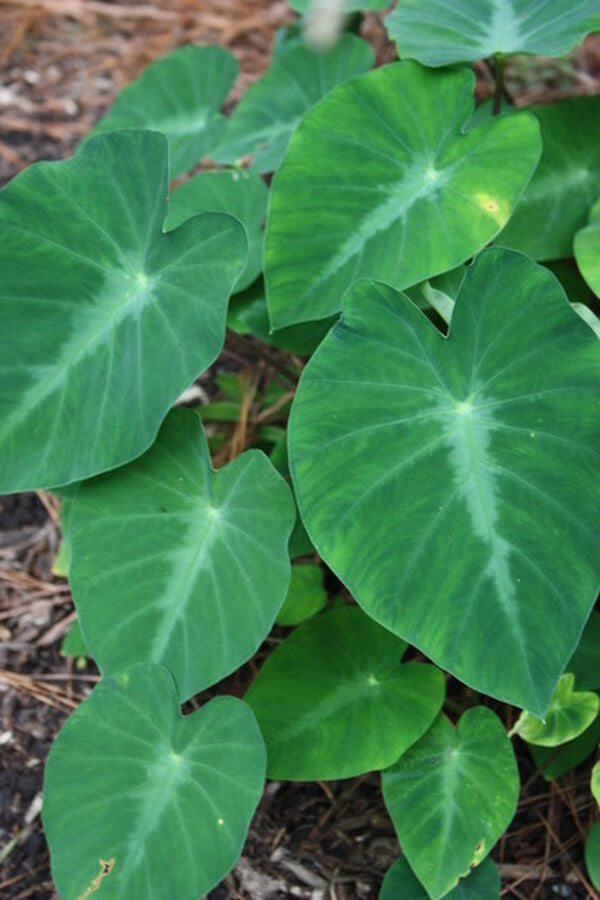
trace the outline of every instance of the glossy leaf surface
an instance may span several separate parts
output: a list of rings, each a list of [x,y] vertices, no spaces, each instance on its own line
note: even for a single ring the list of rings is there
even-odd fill
[[[408,299],[385,286],[362,281],[347,295],[343,319],[323,341],[304,371],[292,410],[290,425],[290,465],[302,519],[317,550],[368,614],[474,688],[542,715],[576,645],[600,586],[600,481],[600,343],[570,307],[561,288],[548,270],[511,251],[493,249],[483,252],[467,273],[455,307],[448,338],[444,338]]]
[[[3,351],[0,357],[0,493],[66,484],[126,463],[149,447],[167,410],[183,390],[214,360],[223,346],[227,301],[245,263],[246,243],[242,227],[230,217],[212,214],[191,221],[166,236],[162,231],[167,195],[167,146],[163,136],[141,131],[127,131],[104,136],[85,144],[73,158],[60,163],[39,163],[22,172],[0,194],[0,308],[3,332]]]
[[[432,900],[436,900],[456,886],[458,879],[468,876],[472,865],[481,863],[510,822],[516,809],[519,789],[518,771],[511,744],[502,723],[495,714],[485,707],[475,707],[464,712],[455,729],[443,715],[439,716],[425,735],[382,775],[383,796],[407,860]]]
[[[523,711],[510,733],[517,734],[528,743],[548,747],[555,747],[579,736],[592,724],[598,714],[599,700],[597,693],[574,690],[575,679],[573,673],[565,673],[561,678],[553,695],[543,721],[529,713]]]
[[[428,71],[411,62],[390,64],[337,87],[307,115],[294,135],[284,161],[273,182],[265,242],[265,275],[270,318],[274,328],[302,321],[323,318],[339,311],[344,291],[361,276],[371,277],[397,288],[405,288],[458,265],[489,242],[508,219],[540,156],[538,125],[529,114],[497,119],[464,135],[461,130],[473,112],[474,73],[465,69],[444,72]]]
[[[576,233],[574,240],[574,251],[578,266],[585,280],[596,296],[600,296],[600,200],[598,200],[591,209],[588,225]]]
[[[444,0],[403,0],[385,20],[390,38],[397,42],[399,54],[402,58],[413,58],[427,66],[443,66],[458,62],[479,60],[497,54],[529,53],[552,57],[565,55],[591,31],[600,30],[600,15],[597,0],[520,0],[456,0],[451,3]]]
[[[348,33],[332,48],[323,52],[313,52],[301,43],[278,54],[265,74],[249,88],[229,119],[225,133],[213,157],[220,163],[234,163],[247,156],[253,157],[249,168],[261,173],[274,171],[280,164],[291,136],[306,112],[335,85],[367,70],[373,65],[374,56],[369,44]]]
[[[52,872],[61,898],[72,900],[85,896],[99,875],[99,896],[112,900],[176,897],[180,900],[197,900],[224,877],[239,857],[251,817],[261,796],[265,770],[265,748],[254,718],[245,703],[230,697],[218,697],[183,719],[171,675],[160,666],[140,665],[100,683],[71,716],[53,744],[45,770],[43,822],[51,853]]]
[[[217,472],[212,469],[202,425],[195,411],[177,410],[169,415],[150,451],[130,466],[82,485],[74,505],[71,522],[72,547],[71,586],[85,640],[102,673],[109,674],[137,661],[161,662],[173,673],[182,701],[230,673],[250,657],[267,634],[284,599],[289,581],[288,537],[294,523],[294,507],[289,489],[260,451],[248,451]]]
[[[277,624],[284,626],[294,626],[311,617],[323,609],[327,602],[327,595],[323,583],[324,572],[320,565],[312,564],[298,564],[292,566],[290,586],[283,605],[276,618]]]
[[[268,189],[263,180],[252,173],[242,170],[209,170],[194,177],[175,190],[170,196],[165,229],[171,231],[189,218],[205,212],[218,212],[233,216],[243,224],[248,241],[248,257],[246,266],[235,287],[236,292],[248,287],[258,276],[262,270],[263,224],[266,214]]]
[[[177,49],[154,62],[133,82],[121,91],[110,111],[100,120],[91,133],[91,137],[120,129],[142,128],[160,132],[167,138],[169,146],[169,174],[172,179],[192,168],[204,156],[212,153],[225,129],[225,117],[219,112],[237,76],[237,65],[234,55],[218,46],[187,45]]]
[[[245,697],[256,716],[267,747],[269,777],[278,779],[321,780],[345,778],[388,766],[425,732],[439,711],[444,698],[444,678],[438,669],[422,663],[399,664],[406,647],[404,643],[368,618],[358,608],[339,605],[299,626],[268,658]]]
[[[465,878],[460,880],[458,886],[445,895],[446,900],[499,900],[500,894],[500,875],[497,867],[491,859],[487,858],[479,865]],[[377,900],[428,900],[428,895],[410,868],[405,858],[400,858],[391,866],[386,875]]]
[[[573,256],[573,242],[576,231],[586,225],[590,208],[600,193],[600,96],[571,98],[554,104],[527,107],[539,122],[543,144],[543,152],[537,169],[519,202],[508,224],[497,238],[497,243],[518,250],[535,259],[546,260],[565,258]]]

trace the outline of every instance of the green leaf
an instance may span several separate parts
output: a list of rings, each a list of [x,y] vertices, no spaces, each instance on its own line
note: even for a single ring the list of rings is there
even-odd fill
[[[592,692],[580,692],[574,690],[575,679],[573,673],[565,673],[560,679],[552,697],[543,721],[530,713],[523,711],[509,735],[517,734],[527,743],[548,747],[554,747],[574,739],[585,731],[595,719],[598,713],[599,705],[598,695]]]
[[[318,321],[304,322],[275,331],[271,330],[263,284],[259,281],[243,294],[235,296],[230,304],[227,321],[228,326],[240,334],[250,334],[268,344],[301,356],[310,356],[338,318],[337,316]]]
[[[67,578],[70,564],[71,546],[69,530],[70,524],[70,517],[72,509],[72,498],[67,496],[61,499],[59,516],[60,522],[60,530],[61,534],[59,547],[52,565],[52,574],[58,577]]]
[[[440,715],[425,735],[397,761],[394,766],[382,774],[383,797],[407,860],[432,900],[437,900],[457,885],[458,879],[468,876],[471,868],[481,862],[507,827],[515,813],[519,789],[519,776],[512,748],[502,723],[495,714],[485,707],[476,707],[465,711],[455,729],[444,716]]]
[[[527,747],[537,767],[542,770],[541,774],[548,781],[558,778],[567,773],[589,757],[597,747],[600,737],[600,717],[597,717],[591,725],[581,734],[576,738],[558,747],[551,748],[541,747],[532,744]]]
[[[83,637],[78,619],[75,619],[72,623],[61,644],[60,653],[61,657],[90,657],[85,641]]]
[[[588,873],[594,886],[600,891],[600,821],[596,821],[593,825],[589,833],[585,848],[585,862]]]
[[[302,519],[317,550],[367,613],[475,689],[542,715],[574,649],[596,597],[600,581],[600,479],[600,343],[574,312],[550,272],[518,254],[497,248],[484,251],[467,272],[446,338],[403,296],[382,285],[361,281],[347,295],[343,319],[324,340],[304,370],[290,416],[290,465]]]
[[[491,859],[487,858],[470,873],[465,879],[461,879],[458,886],[445,895],[448,900],[497,900],[500,896],[500,875],[497,867]],[[400,858],[391,866],[386,875],[377,900],[428,900],[428,895],[410,868],[405,858]]]
[[[600,613],[592,611],[576,649],[566,668],[574,674],[577,690],[591,690],[600,689]]]
[[[597,805],[600,807],[600,762],[596,762],[592,769],[590,784],[590,788]]]
[[[190,169],[206,155],[212,154],[225,129],[226,120],[219,110],[234,83],[238,69],[235,57],[229,52],[217,46],[198,46],[190,44],[179,48],[151,64],[137,79],[120,92],[112,108],[97,124],[89,137],[122,129],[142,128],[160,132],[167,138],[169,149],[169,177],[173,179]]]
[[[291,567],[291,581],[284,603],[276,618],[277,624],[284,626],[294,626],[313,616],[324,608],[327,602],[327,595],[323,583],[324,572],[321,566],[316,564],[298,564]]]
[[[552,57],[564,56],[591,32],[600,28],[600,17],[597,0],[546,0],[455,0],[450,4],[445,0],[403,0],[385,21],[390,39],[396,41],[401,58],[413,58],[427,66],[442,66],[459,62],[473,61],[498,54],[528,53]]]
[[[320,52],[315,52],[302,45],[293,46],[278,54],[265,74],[249,88],[229,119],[225,133],[213,156],[217,162],[234,164],[246,156],[252,157],[250,169],[262,173],[274,171],[280,164],[291,136],[306,112],[335,85],[369,69],[374,63],[373,51],[367,43],[353,35],[345,34],[333,48]]]
[[[140,665],[100,683],[71,716],[54,742],[47,762],[44,787],[43,824],[50,848],[53,878],[63,900],[75,900],[88,895],[106,862],[99,895],[109,900],[175,897],[179,900],[196,900],[220,881],[234,865],[241,851],[251,817],[261,797],[265,770],[265,746],[247,704],[231,697],[216,697],[192,715],[181,717],[176,691],[168,671],[156,666]]]
[[[344,0],[344,7],[346,12],[365,11],[371,10],[372,11],[385,9],[389,4],[389,0]],[[310,0],[288,0],[290,6],[298,12],[303,13],[307,11]]]
[[[591,209],[587,226],[583,228],[575,234],[574,243],[574,254],[580,270],[585,280],[596,296],[600,296],[600,198]]]
[[[245,289],[257,278],[262,269],[263,227],[267,207],[268,189],[263,180],[249,171],[235,169],[222,171],[212,170],[203,172],[188,181],[170,195],[168,212],[164,228],[169,232],[194,215],[209,212],[225,213],[238,219],[245,228],[248,241],[248,262],[235,287],[236,292]]]
[[[600,96],[570,98],[555,104],[528,107],[528,111],[537,117],[542,134],[543,150],[539,165],[506,227],[497,238],[497,243],[518,250],[535,259],[550,260],[573,256],[573,235],[586,224],[590,207],[600,193]],[[515,121],[512,115],[507,121]]]
[[[241,225],[228,216],[212,214],[194,219],[168,235],[162,233],[167,193],[167,147],[163,136],[142,131],[127,131],[103,136],[84,145],[71,160],[32,165],[0,192],[0,310],[3,326],[3,350],[0,367],[0,493],[66,484],[126,463],[149,447],[167,410],[183,390],[215,359],[223,346],[227,299],[244,265],[246,243]]]
[[[278,779],[321,780],[345,778],[388,766],[425,732],[442,706],[445,680],[438,669],[422,663],[398,664],[407,646],[364,615],[358,608],[339,605],[299,626],[267,659],[245,698],[256,716],[267,747],[269,777]]]
[[[137,661],[161,662],[173,673],[182,701],[230,673],[252,655],[267,634],[284,599],[289,581],[288,538],[294,522],[294,509],[289,488],[260,451],[248,451],[217,472],[212,469],[202,425],[195,412],[179,408],[168,416],[153,447],[140,459],[121,470],[83,484],[74,504],[71,525],[72,545],[71,586],[84,637],[103,674],[110,674]]]
[[[340,310],[342,294],[358,277],[372,277],[397,288],[407,287],[459,265],[489,242],[507,221],[538,160],[541,148],[536,121],[528,113],[494,120],[464,135],[461,130],[473,112],[474,73],[466,69],[442,72],[428,71],[409,61],[385,66],[337,87],[306,116],[293,137],[287,155],[273,182],[265,243],[265,273],[270,319],[275,328],[306,320],[323,318]]]

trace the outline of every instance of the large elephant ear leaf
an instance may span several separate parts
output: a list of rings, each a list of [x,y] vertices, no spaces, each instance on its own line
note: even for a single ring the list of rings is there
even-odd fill
[[[600,297],[600,199],[598,199],[590,212],[588,225],[576,233],[574,241],[574,249],[575,257],[581,273],[596,296]]]
[[[273,182],[265,242],[265,273],[270,319],[274,328],[329,316],[339,311],[344,292],[359,276],[375,278],[396,288],[405,288],[459,265],[487,244],[505,224],[535,168],[541,149],[537,123],[528,113],[493,120],[466,134],[461,130],[473,113],[474,74],[466,69],[442,72],[426,70],[409,61],[383,67],[339,85],[311,110],[296,131]]]
[[[501,884],[500,873],[494,862],[488,857],[465,878],[460,879],[458,885],[445,896],[446,900],[499,900]],[[387,872],[377,900],[429,900],[429,896],[411,869],[406,859],[402,857],[395,862]]]
[[[291,136],[305,113],[333,87],[346,79],[367,71],[374,63],[374,54],[369,44],[353,35],[345,34],[332,49],[316,52],[300,43],[280,52],[264,75],[250,87],[230,117],[222,141],[213,155],[219,163],[235,163],[245,157],[250,157],[250,168],[258,173],[272,172],[279,166]]]
[[[230,216],[210,214],[191,220],[168,235],[161,231],[167,207],[167,145],[163,135],[142,131],[125,131],[99,137],[83,146],[73,158],[60,163],[38,163],[15,178],[0,194],[0,307],[3,331],[3,351],[0,357],[0,493],[67,484],[126,463],[149,447],[167,410],[183,390],[216,358],[223,345],[228,297],[245,264],[246,240],[242,226]]]
[[[439,716],[425,735],[382,775],[383,797],[403,850],[411,868],[432,900],[443,897],[465,878],[468,885],[471,869],[482,862],[509,824],[516,810],[519,790],[519,776],[512,747],[502,723],[492,711],[484,707],[474,707],[463,714],[455,729],[443,715]]]
[[[266,756],[263,741],[251,711],[240,699],[218,696],[191,715],[182,718],[173,681],[165,668],[139,664],[113,678],[103,680],[71,716],[52,745],[46,768],[42,817],[51,855],[52,874],[61,897],[66,899],[87,897],[97,891],[108,900],[158,897],[197,898],[205,895],[232,867],[240,854],[251,817],[260,799],[264,783]]]
[[[302,519],[317,550],[368,614],[474,688],[542,716],[578,640],[600,586],[600,344],[590,328],[572,311],[558,282],[546,269],[509,250],[493,249],[483,252],[468,271],[456,301],[448,338],[444,338],[411,302],[388,287],[362,281],[347,295],[343,319],[323,341],[304,371],[293,406],[290,425],[290,466]]]
[[[85,639],[103,674],[113,674],[125,665],[146,661],[164,664],[174,675],[182,701],[234,671],[254,653],[269,631],[288,589],[290,570],[287,543],[296,516],[292,496],[287,485],[260,451],[251,449],[217,472],[213,471],[200,418],[191,410],[175,410],[168,415],[151,450],[130,465],[81,485],[73,506],[71,522],[72,559],[69,579]]]
[[[89,136],[130,128],[142,128],[162,132],[169,143],[169,171],[171,180],[192,168],[203,156],[211,154],[217,145],[225,128],[226,121],[220,110],[236,78],[238,68],[234,55],[218,46],[187,45],[176,50],[154,62],[133,82],[120,92],[111,110],[97,124]]]
[[[491,57],[496,54],[529,53],[552,57],[565,55],[591,32],[600,29],[600,17],[597,0],[548,0],[500,0],[453,0],[452,4],[444,0],[403,0],[385,20],[390,38],[397,43],[399,54],[402,58],[412,58],[427,66],[441,66]]]
[[[573,256],[573,243],[576,232],[587,224],[590,208],[600,193],[600,96],[571,98],[558,103],[533,106],[527,110],[538,119],[543,142],[543,151],[538,168],[519,201],[510,220],[496,240],[499,245],[512,248],[538,260],[555,260]]]

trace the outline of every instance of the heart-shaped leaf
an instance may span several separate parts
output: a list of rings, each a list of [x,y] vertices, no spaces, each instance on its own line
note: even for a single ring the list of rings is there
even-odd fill
[[[66,484],[128,462],[149,447],[168,408],[180,394],[216,357],[223,346],[227,300],[244,266],[246,242],[242,227],[231,217],[214,214],[196,218],[166,236],[162,231],[167,195],[167,148],[164,136],[143,131],[126,131],[100,137],[83,146],[73,158],[59,163],[38,163],[17,176],[0,194],[0,310],[3,326],[3,349],[0,358],[0,493]]]
[[[420,649],[442,667],[479,690],[542,715],[576,645],[600,586],[600,344],[591,330],[573,313],[558,282],[546,269],[517,254],[497,248],[483,252],[468,271],[457,299],[448,338],[444,338],[407,298],[382,285],[361,281],[347,296],[343,320],[326,337],[305,369],[292,409],[290,428],[290,465],[302,519],[317,550],[369,615]]]
[[[585,731],[597,717],[599,706],[599,696],[593,692],[574,691],[575,678],[572,673],[565,673],[561,678],[553,695],[543,721],[530,713],[523,712],[509,734],[517,734],[526,742],[540,746],[555,747],[577,737]]]
[[[575,234],[574,243],[574,251],[578,266],[585,280],[594,293],[600,297],[600,198],[594,205],[590,213],[588,225]]]
[[[590,208],[600,193],[600,96],[573,98],[553,104],[528,107],[539,123],[543,142],[543,150],[539,165],[507,225],[498,237],[497,244],[518,250],[535,259],[548,260],[573,256],[573,241],[576,231],[586,224]]]
[[[165,229],[171,231],[189,218],[205,212],[215,212],[228,214],[239,220],[245,228],[248,241],[248,258],[246,266],[235,287],[236,292],[248,287],[258,276],[262,270],[263,224],[266,215],[268,189],[263,180],[249,171],[235,169],[222,171],[214,170],[206,171],[187,181],[170,195]]]
[[[169,147],[169,172],[171,180],[193,167],[204,156],[212,153],[225,129],[226,120],[219,110],[234,83],[238,68],[234,55],[218,46],[187,45],[179,48],[151,64],[137,79],[120,92],[111,110],[97,123],[90,136],[128,128],[142,128],[161,132],[167,138]]]
[[[52,872],[59,893],[66,900],[90,895],[96,890],[108,900],[171,897],[181,900],[197,900],[223,878],[235,863],[241,851],[251,817],[261,797],[265,771],[265,748],[255,720],[245,703],[230,697],[216,697],[189,717],[181,717],[176,691],[169,673],[161,667],[140,664],[115,677],[103,680],[70,717],[54,742],[47,762],[44,787],[43,822],[51,853]]]
[[[600,29],[600,16],[597,0],[517,0],[453,0],[452,4],[444,0],[403,0],[385,20],[390,38],[397,43],[399,54],[402,58],[413,58],[427,66],[441,66],[486,58],[497,54],[530,53],[552,57],[563,56],[591,32]]]
[[[301,780],[323,780],[345,778],[388,766],[424,733],[440,710],[444,696],[444,678],[438,669],[422,663],[398,664],[406,648],[404,643],[364,615],[358,608],[340,605],[299,626],[268,658],[245,698],[256,714],[267,747],[268,773],[271,778]]]
[[[519,793],[519,777],[513,750],[502,723],[492,711],[484,707],[475,707],[464,712],[455,729],[441,714],[424,736],[400,758],[394,766],[382,774],[383,797],[407,860],[432,900],[437,900],[456,886],[459,879],[468,876],[472,866],[481,863],[510,822],[515,812]]]
[[[479,865],[465,878],[460,880],[458,886],[445,895],[446,900],[499,900],[501,883],[498,868],[490,858],[487,858]],[[414,874],[405,858],[400,858],[391,866],[386,875],[377,900],[428,900],[428,895]]]
[[[265,242],[265,273],[270,319],[275,328],[302,321],[323,318],[340,310],[343,292],[360,276],[372,277],[398,288],[407,287],[458,265],[489,242],[506,222],[537,163],[541,148],[537,123],[528,113],[497,119],[463,135],[461,130],[473,112],[474,73],[469,70],[429,71],[409,61],[385,66],[337,87],[306,116],[292,139],[284,161],[273,182]]]
[[[136,662],[161,662],[173,673],[182,701],[227,675],[249,658],[266,636],[285,597],[289,581],[288,538],[294,522],[294,506],[289,489],[262,453],[252,449],[216,473],[211,466],[202,424],[195,412],[181,409],[169,414],[153,447],[137,461],[113,473],[83,484],[75,500],[71,520],[72,554],[70,581],[86,644],[104,675]]]
[[[312,564],[297,564],[292,566],[290,586],[283,605],[276,618],[276,623],[285,626],[294,626],[311,617],[323,609],[327,602],[327,595],[323,583],[324,572],[320,565]]]
[[[335,85],[370,68],[374,61],[373,51],[366,42],[348,33],[331,49],[321,52],[314,52],[302,44],[294,46],[278,54],[265,74],[249,88],[229,119],[225,133],[213,156],[220,163],[234,163],[247,156],[252,157],[250,168],[258,172],[272,172],[279,166],[291,136],[305,113]]]

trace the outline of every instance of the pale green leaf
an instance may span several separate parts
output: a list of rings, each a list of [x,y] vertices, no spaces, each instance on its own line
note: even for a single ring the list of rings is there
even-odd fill
[[[599,706],[599,699],[596,693],[590,692],[574,691],[575,679],[573,673],[565,673],[561,678],[555,690],[543,720],[525,711],[521,713],[510,734],[517,734],[526,742],[540,746],[555,747],[577,737],[585,731],[597,717]]]

